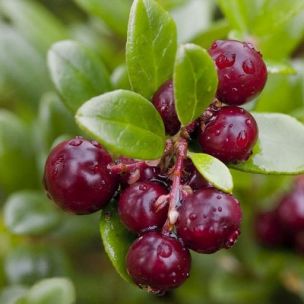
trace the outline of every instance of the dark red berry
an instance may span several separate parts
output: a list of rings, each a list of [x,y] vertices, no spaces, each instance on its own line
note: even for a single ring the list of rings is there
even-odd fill
[[[280,202],[278,208],[278,215],[281,223],[284,228],[293,233],[296,233],[300,231],[304,231],[304,188],[295,187],[295,189],[283,197]]]
[[[257,124],[253,116],[245,110],[241,108],[233,106],[225,106],[215,113],[211,120],[207,124],[205,130],[200,132],[199,141],[203,151],[216,157],[225,162],[236,162],[248,159],[257,140],[258,136],[258,129]]]
[[[184,199],[179,209],[179,216],[176,226],[177,232],[187,247],[201,253],[212,253],[217,251],[222,248],[229,248],[234,245],[240,233],[241,209],[238,201],[232,196],[221,192],[213,188],[206,188],[195,192]]]
[[[209,187],[211,186],[203,177],[198,171],[193,164],[191,160],[189,158],[185,160],[184,164],[184,168],[181,180],[182,184],[189,185],[192,189],[193,190],[198,190],[202,188]]]
[[[170,135],[175,135],[179,130],[181,126],[180,122],[179,122],[175,108],[175,102],[174,97],[173,84],[172,80],[169,80],[160,87],[153,97],[152,101],[154,106],[160,114],[164,122],[166,133]]]
[[[80,137],[77,137],[71,140],[62,142],[53,149],[48,157],[45,165],[44,178],[44,182],[46,190],[50,198],[56,202],[62,209],[78,214],[87,214],[92,213],[100,209],[111,199],[117,188],[117,178],[110,174],[106,167],[112,160],[111,156],[95,141],[90,142]]]
[[[209,50],[210,54],[214,60],[217,68],[219,81],[217,93],[217,96],[220,101],[230,105],[241,105],[249,101],[258,95],[264,88],[267,78],[267,69],[260,53],[249,43],[232,40],[219,40],[214,42]]]
[[[284,244],[287,238],[286,233],[281,224],[278,218],[277,210],[270,210],[272,211],[262,212],[258,213],[255,218],[254,229],[255,227],[255,234],[258,242],[262,245],[269,247],[276,247],[280,246]]]
[[[118,207],[119,214],[122,221],[129,230],[139,233],[151,229],[161,228],[165,223],[167,216],[168,207],[163,205],[161,209],[156,204],[157,199],[162,195],[166,195],[168,193],[166,188],[155,182],[140,182],[131,185],[123,191],[120,195]]]
[[[175,288],[179,286],[188,278],[191,264],[191,258],[188,250],[177,240],[168,236],[163,235],[157,232],[148,232],[136,240],[129,249],[126,259],[128,272],[133,279],[135,283],[156,293],[162,293],[169,289]]]

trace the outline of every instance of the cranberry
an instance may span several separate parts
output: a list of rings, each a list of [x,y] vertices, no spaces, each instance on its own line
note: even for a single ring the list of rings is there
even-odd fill
[[[280,246],[284,244],[287,238],[286,232],[284,230],[278,218],[277,210],[270,210],[272,211],[262,212],[258,213],[255,218],[255,232],[257,240],[260,244],[269,247],[276,247]]]
[[[127,268],[130,275],[138,286],[147,288],[157,293],[162,293],[169,289],[175,288],[179,286],[188,278],[191,264],[191,258],[188,250],[177,240],[168,236],[163,235],[157,232],[148,232],[136,240],[130,247],[126,258]]]
[[[44,179],[45,188],[50,198],[56,202],[62,209],[78,214],[87,214],[92,213],[100,209],[111,199],[117,188],[117,179],[105,168],[112,160],[111,156],[96,142],[91,142],[77,136],[76,138],[59,144],[52,150],[45,164]]]
[[[168,193],[166,189],[158,183],[154,182],[140,182],[131,185],[122,192],[119,199],[118,208],[120,217],[125,226],[132,231],[139,233],[149,229],[161,228],[165,223],[167,216],[168,206],[164,207],[157,210],[156,202],[159,197]]]
[[[183,184],[189,185],[192,189],[193,190],[198,190],[202,188],[209,187],[211,186],[203,177],[195,167],[192,162],[189,158],[185,160],[183,174],[181,179]]]
[[[152,101],[155,107],[160,114],[164,122],[166,132],[170,135],[175,135],[180,129],[181,125],[178,119],[175,107],[174,93],[173,88],[173,83],[171,79],[162,85],[153,97]]]
[[[245,110],[241,108],[233,106],[225,106],[215,113],[211,120],[207,124],[205,130],[200,132],[199,141],[203,151],[216,157],[225,162],[235,162],[247,160],[257,140],[258,134],[258,129],[257,124],[253,116]]]
[[[232,40],[219,40],[214,42],[209,50],[209,52],[215,62],[217,68],[219,81],[217,92],[218,99],[223,102],[230,105],[241,105],[249,101],[258,95],[264,88],[267,78],[267,69],[260,53],[249,43]]]
[[[212,253],[217,251],[222,248],[229,248],[233,246],[237,239],[240,233],[241,209],[238,201],[232,196],[221,192],[213,188],[206,188],[195,192],[184,199],[179,209],[179,215],[176,227],[178,235],[181,237],[187,247],[201,253]]]
[[[278,207],[278,215],[281,223],[286,229],[292,233],[296,233],[300,231],[304,231],[304,188],[295,187],[293,191],[284,196],[281,200]]]

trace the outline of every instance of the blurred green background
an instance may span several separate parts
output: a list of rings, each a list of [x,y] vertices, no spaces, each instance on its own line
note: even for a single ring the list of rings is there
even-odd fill
[[[193,267],[191,277],[184,286],[161,297],[152,296],[137,288],[124,282],[115,271],[104,253],[99,234],[99,214],[78,217],[65,214],[48,201],[42,189],[42,174],[45,158],[54,143],[81,133],[76,127],[73,117],[65,107],[52,86],[46,64],[47,51],[54,42],[65,39],[76,40],[95,51],[105,63],[110,73],[114,88],[129,88],[124,62],[124,47],[126,40],[126,29],[131,0],[0,0],[0,266],[0,304],[29,303],[70,303],[76,296],[76,304],[115,303],[123,304],[158,303],[252,304],[281,303],[304,303],[304,258],[292,252],[268,250],[257,245],[253,236],[252,222],[255,210],[270,208],[290,186],[294,178],[283,176],[265,176],[234,172],[235,194],[240,200],[244,213],[242,234],[236,246],[231,250],[209,255],[193,254]],[[304,122],[304,16],[303,1],[268,0],[158,0],[162,5],[171,12],[177,23],[180,42],[193,42],[208,48],[213,40],[227,37],[253,40],[269,63],[290,65],[298,72],[294,75],[280,74],[271,75],[264,91],[260,97],[248,106],[256,111],[289,113]],[[31,295],[27,303],[22,297],[29,291]],[[60,277],[68,280],[45,280]]]

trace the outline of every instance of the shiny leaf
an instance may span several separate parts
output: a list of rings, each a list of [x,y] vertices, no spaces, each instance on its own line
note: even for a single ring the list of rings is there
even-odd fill
[[[102,143],[107,149],[113,153],[139,159],[157,159],[161,157],[164,149],[165,139],[164,126],[161,118],[159,114],[150,102],[141,96],[133,92],[124,90],[117,90],[94,98],[85,103],[79,110],[76,115],[76,119],[79,126],[91,136]]]
[[[212,156],[207,154],[201,153],[196,153],[188,152],[188,156],[192,161],[194,165],[204,178],[215,187],[225,192],[231,193],[233,189],[233,181],[232,176],[229,170],[224,163]]]
[[[171,77],[173,69],[174,61],[177,45],[177,36],[175,23],[170,15],[154,0],[135,0],[131,8],[128,30],[128,36],[126,50],[126,57],[130,82],[133,90],[147,98],[151,98],[155,91],[167,80]]]
[[[110,90],[111,86],[109,76],[103,63],[97,54],[76,42],[67,40],[59,42],[53,45],[48,54],[48,64],[52,79],[56,88],[62,97],[66,105],[72,112],[76,112],[79,107],[86,101],[91,98]]]
[[[213,61],[205,49],[202,48],[193,44],[187,44],[180,47],[177,53],[174,70],[174,82],[175,104],[179,119],[184,126],[192,122],[202,114],[214,99],[218,81],[216,69]]]

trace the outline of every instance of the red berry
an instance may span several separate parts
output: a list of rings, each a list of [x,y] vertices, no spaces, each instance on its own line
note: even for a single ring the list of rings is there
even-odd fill
[[[214,60],[217,68],[219,81],[217,93],[217,96],[220,101],[230,105],[241,105],[249,101],[258,95],[264,88],[267,78],[267,69],[260,53],[249,43],[232,40],[219,40],[214,42],[209,50],[210,54]]]
[[[199,141],[203,151],[220,159],[225,162],[233,162],[244,161],[249,157],[258,137],[258,129],[257,124],[253,116],[245,110],[241,108],[233,106],[225,106],[215,113],[211,120],[207,124],[205,130],[200,132]]]
[[[198,171],[193,164],[191,160],[189,158],[185,160],[184,164],[184,168],[181,180],[182,180],[182,184],[184,184],[189,185],[192,189],[193,190],[198,190],[202,188],[209,187],[211,186],[203,177]]]
[[[133,279],[135,283],[142,287],[148,288],[156,293],[162,293],[169,289],[175,288],[179,286],[188,278],[191,264],[191,258],[188,250],[177,240],[168,236],[163,235],[157,232],[148,232],[136,240],[130,247],[126,258],[127,268],[128,272]]]
[[[299,187],[295,187],[293,191],[284,196],[281,200],[278,207],[278,215],[281,223],[285,229],[291,232],[291,233],[295,233],[300,231],[304,231],[304,188]]]
[[[286,232],[284,230],[278,218],[277,210],[270,210],[272,211],[262,212],[258,213],[255,218],[255,234],[258,242],[262,245],[269,247],[276,247],[280,246],[284,244],[287,238]]]
[[[169,80],[160,87],[153,97],[152,101],[154,106],[160,114],[164,122],[165,127],[166,131],[169,135],[175,135],[179,130],[181,126],[180,122],[179,122],[175,108],[175,104],[173,86],[172,80]]]
[[[129,230],[139,233],[149,229],[161,228],[165,223],[167,216],[168,207],[166,206],[157,210],[156,202],[159,197],[168,193],[165,187],[155,182],[140,182],[131,185],[122,192],[119,199],[118,209],[121,220]]]
[[[233,246],[237,239],[240,233],[241,209],[238,201],[232,196],[221,192],[212,188],[207,188],[195,192],[184,199],[179,209],[179,216],[176,226],[177,232],[187,247],[195,251],[202,253],[212,253],[217,251],[222,248],[229,248]]]
[[[96,142],[91,142],[77,136],[76,138],[71,140],[62,142],[53,149],[48,157],[45,165],[44,178],[44,182],[46,190],[50,198],[56,202],[61,208],[76,214],[87,214],[92,213],[102,208],[113,196],[117,188],[117,179],[108,171],[106,167],[112,160],[111,156]]]

